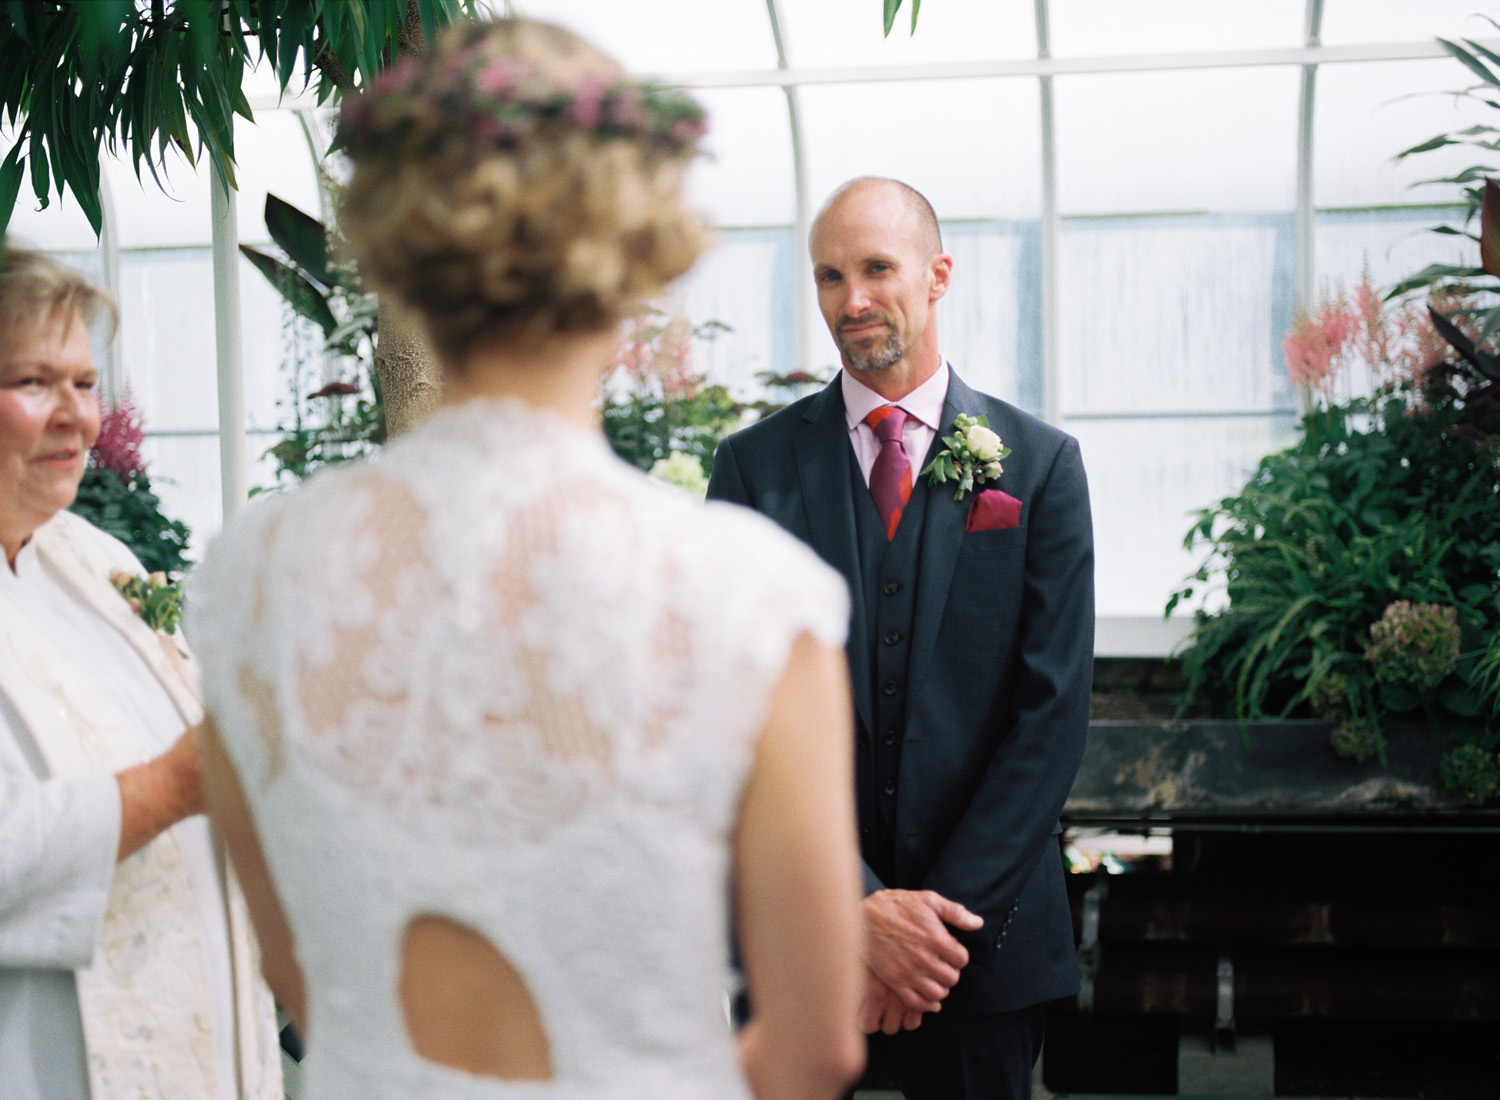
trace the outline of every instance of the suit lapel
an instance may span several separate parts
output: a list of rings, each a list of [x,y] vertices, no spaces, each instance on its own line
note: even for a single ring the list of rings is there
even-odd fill
[[[852,687],[858,713],[867,730],[872,727],[867,617],[850,485],[853,477],[852,456],[840,383],[838,376],[809,404],[794,443],[795,460],[808,523],[810,545],[822,559],[840,571],[850,587],[852,611],[848,649]]]
[[[924,517],[921,561],[918,579],[909,674],[909,681],[914,691],[921,684],[933,655],[943,611],[946,606],[964,530],[969,498],[955,502],[951,486],[929,486],[925,488],[929,494]],[[950,378],[941,422],[921,469],[943,448],[942,435],[951,432],[956,415],[978,416],[987,412],[983,398],[965,384],[950,368]]]

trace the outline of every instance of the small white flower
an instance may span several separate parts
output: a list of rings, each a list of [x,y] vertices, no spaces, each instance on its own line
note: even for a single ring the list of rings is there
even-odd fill
[[[1002,448],[1002,441],[996,433],[985,426],[976,424],[968,428],[964,441],[967,448],[979,462],[987,463],[999,460]]]

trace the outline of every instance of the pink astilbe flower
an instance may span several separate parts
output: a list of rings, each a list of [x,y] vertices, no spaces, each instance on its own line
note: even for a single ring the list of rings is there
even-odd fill
[[[668,402],[693,399],[702,389],[706,378],[694,369],[691,353],[692,325],[683,317],[674,317],[662,324],[654,323],[648,312],[627,321],[626,337],[616,350],[610,365],[610,373],[623,372],[634,390],[641,395],[656,395]]]
[[[112,409],[102,415],[100,431],[90,451],[89,462],[91,466],[112,471],[124,482],[144,471],[146,464],[141,453],[144,437],[141,418],[127,390]]]
[[[1293,386],[1327,394],[1338,371],[1345,348],[1357,326],[1357,320],[1350,312],[1346,301],[1341,297],[1324,304],[1317,316],[1300,315],[1282,342]]]
[[[1354,346],[1356,352],[1361,359],[1371,364],[1392,362],[1392,331],[1386,320],[1379,292],[1371,284],[1367,273],[1355,290],[1354,307],[1358,320],[1358,332]]]
[[[1451,318],[1476,342],[1479,327],[1467,312],[1471,297],[1461,292],[1436,288],[1428,301],[1413,301],[1387,306],[1366,272],[1350,298],[1342,293],[1324,300],[1316,314],[1299,314],[1282,344],[1292,385],[1332,401],[1334,382],[1357,365],[1366,370],[1371,392],[1407,391],[1419,395],[1425,374],[1453,354],[1447,343],[1434,329],[1426,312],[1429,304]],[[1409,399],[1420,405],[1418,395]]]
[[[668,401],[693,399],[701,390],[706,379],[694,370],[691,352],[691,326],[684,318],[676,318],[666,326],[659,339],[656,364],[664,395]]]

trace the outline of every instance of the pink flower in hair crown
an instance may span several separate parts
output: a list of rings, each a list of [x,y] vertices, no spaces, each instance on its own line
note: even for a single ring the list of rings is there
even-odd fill
[[[500,60],[492,63],[480,71],[474,78],[475,87],[492,95],[502,96],[508,92],[514,92],[525,70],[517,63],[506,60]]]
[[[334,147],[347,149],[355,156],[405,155],[457,135],[482,147],[513,148],[534,137],[544,127],[570,128],[599,140],[628,139],[690,154],[706,130],[705,113],[700,105],[681,91],[596,72],[560,84],[519,58],[495,58],[481,46],[449,55],[440,63],[407,60],[378,76],[363,94],[344,99]]]
[[[573,121],[586,130],[598,127],[604,116],[603,104],[610,82],[605,76],[594,74],[583,78],[580,82],[572,111]]]

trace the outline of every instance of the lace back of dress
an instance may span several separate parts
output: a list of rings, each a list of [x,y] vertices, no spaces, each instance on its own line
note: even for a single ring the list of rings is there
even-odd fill
[[[239,689],[254,711],[271,770],[280,766],[288,733],[350,786],[398,811],[432,812],[459,802],[513,839],[536,838],[612,786],[625,759],[638,762],[672,740],[694,686],[692,609],[675,590],[672,557],[631,522],[628,501],[585,481],[512,507],[486,500],[487,519],[478,521],[464,508],[433,507],[412,485],[372,468],[348,479],[321,543],[343,560],[330,564],[340,599],[307,603],[304,584],[288,585],[289,602],[274,609],[275,591],[254,593],[248,627],[252,636],[291,639],[290,679],[265,664],[266,650],[246,649],[239,673]],[[277,555],[278,525],[263,532],[273,555]],[[291,697],[277,699],[275,684],[293,684]]]

